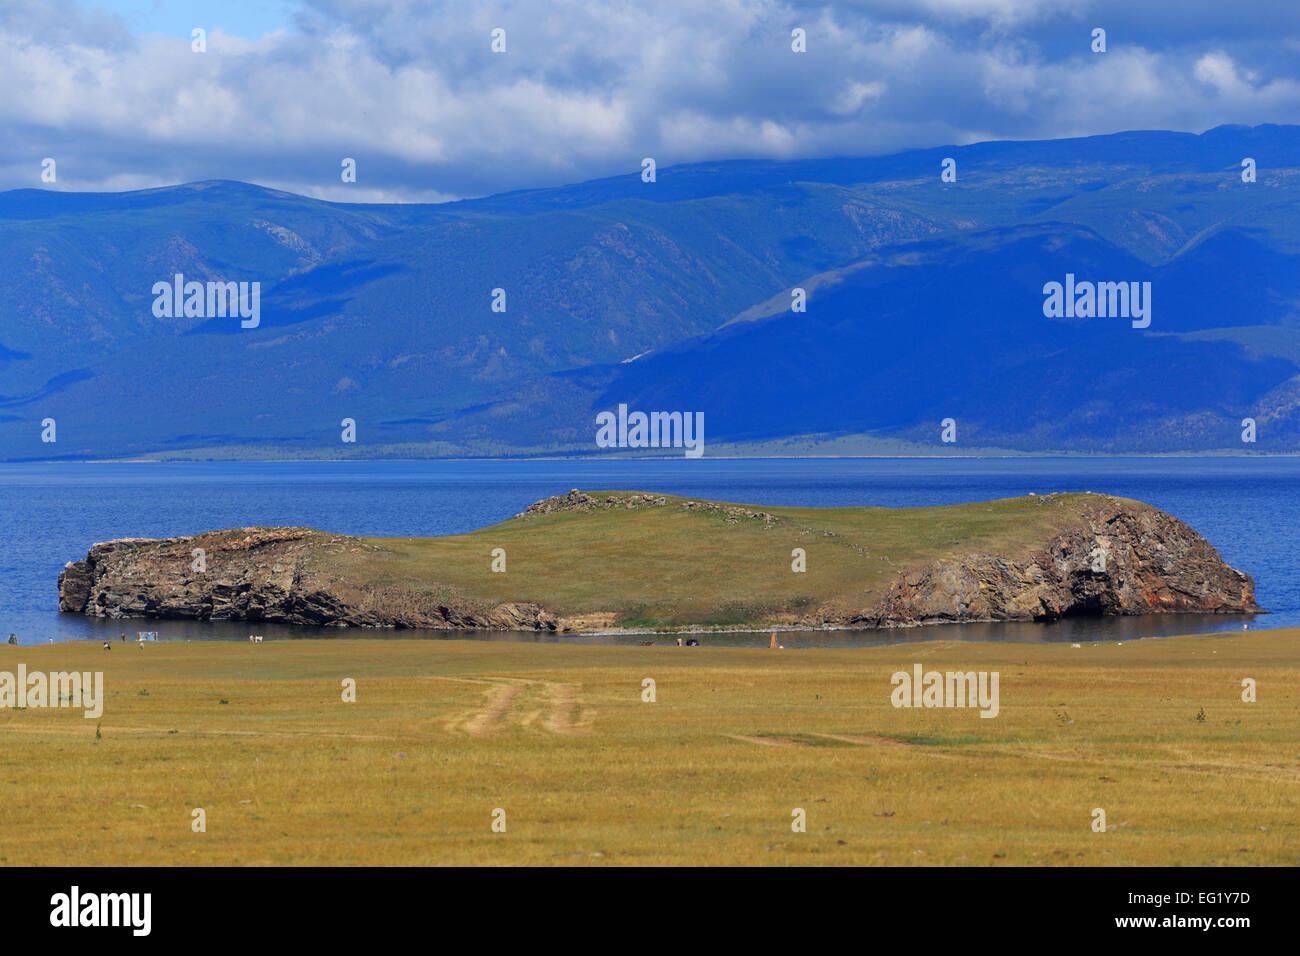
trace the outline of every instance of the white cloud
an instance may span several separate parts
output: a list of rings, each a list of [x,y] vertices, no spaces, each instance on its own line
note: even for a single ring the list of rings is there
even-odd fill
[[[1232,58],[1221,52],[1217,51],[1203,55],[1195,64],[1194,73],[1196,79],[1215,87],[1221,95],[1240,95],[1250,91],[1250,85],[1239,76]]]
[[[878,81],[867,83],[850,81],[837,98],[831,110],[840,115],[846,115],[855,113],[869,100],[877,99],[885,93],[885,83]]]
[[[116,22],[64,3],[57,16],[0,9],[0,167],[3,187],[39,185],[39,158],[58,158],[61,188],[108,188],[115,184],[237,178],[330,198],[463,196],[637,171],[641,156],[654,155],[661,165],[711,159],[866,154],[994,137],[1048,137],[1158,127],[1198,131],[1220,123],[1298,122],[1300,109],[1295,57],[1273,35],[1154,48],[1112,27],[1108,54],[1090,55],[1077,17],[1106,11],[1105,4],[1027,0],[928,0],[911,19],[901,3],[802,4],[791,0],[664,0],[648,6],[588,4],[585,0],[504,0],[488,9],[471,0],[446,0],[432,16],[422,3],[323,0],[303,9],[297,33],[276,32],[251,41],[213,31],[206,54],[191,53],[188,36],[131,38]],[[1012,29],[1067,16],[1064,46],[1054,50],[1049,36]],[[337,178],[342,156],[357,158],[360,181],[350,188]],[[498,24],[508,30],[508,54],[491,54],[489,31]],[[808,30],[808,53],[790,51],[790,28]]]

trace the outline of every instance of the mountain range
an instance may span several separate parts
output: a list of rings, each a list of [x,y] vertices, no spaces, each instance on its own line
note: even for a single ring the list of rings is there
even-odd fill
[[[436,205],[332,203],[222,180],[115,194],[21,189],[0,196],[0,458],[412,457],[618,453],[596,447],[596,414],[618,408],[704,413],[707,454],[1282,453],[1300,452],[1300,126],[1219,127],[1200,134],[1148,131],[1052,141],[979,143],[866,158],[722,162],[663,168],[647,183],[637,168],[611,179]],[[187,282],[259,282],[261,311],[254,329],[227,315],[157,316],[154,286],[181,274]],[[1127,282],[1149,290],[1149,326],[1122,316],[1045,315],[1046,283]],[[343,419],[354,420],[356,442],[342,442]],[[955,161],[955,182],[940,178],[947,158]],[[1244,159],[1254,160],[1254,181],[1243,181]]]

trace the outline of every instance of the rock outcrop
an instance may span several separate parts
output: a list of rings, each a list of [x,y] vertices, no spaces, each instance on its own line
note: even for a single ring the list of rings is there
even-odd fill
[[[1188,525],[1157,509],[1124,507],[1104,503],[1083,515],[1085,526],[1065,529],[1026,559],[1014,560],[995,555],[971,554],[901,573],[871,612],[851,622],[871,626],[902,626],[946,622],[1009,621],[1049,621],[1069,616],[1130,615],[1177,612],[1224,613],[1259,613],[1251,577],[1227,565],[1216,550]]]
[[[514,516],[520,520],[547,515],[573,512],[586,513],[591,511],[616,509],[629,510],[670,507],[669,497],[642,493],[594,495],[574,489],[565,495],[554,496],[534,503],[525,511]],[[746,520],[762,521],[767,527],[776,524],[780,519],[774,514],[741,506],[694,499],[678,500],[680,509],[720,515],[731,523]]]
[[[264,622],[322,626],[494,629],[499,630],[592,630],[612,622],[612,616],[585,615],[569,618],[554,614],[537,602],[488,603],[450,592],[437,597],[430,590],[396,584],[374,586],[350,581],[335,570],[340,556],[363,559],[371,555],[382,557],[382,550],[357,539],[298,528],[247,528],[172,539],[120,539],[93,545],[85,559],[67,563],[59,578],[59,611],[102,617]]]
[[[394,553],[371,541],[298,528],[245,528],[163,540],[128,538],[93,545],[84,559],[68,563],[59,577],[59,610],[99,617],[267,622],[312,625],[587,632],[615,626],[621,615],[613,610],[563,614],[539,600],[496,601],[426,578],[437,577],[437,568],[403,576],[392,572]],[[1147,505],[1099,495],[1072,497],[1060,525],[1039,545],[998,554],[952,548],[926,564],[900,568],[893,580],[858,592],[857,607],[829,603],[815,610],[778,612],[768,620],[814,627],[900,627],[946,622],[1043,621],[1078,615],[1130,615],[1173,612],[1259,613],[1251,577],[1228,566],[1210,544],[1185,523]],[[800,522],[745,506],[634,493],[588,494],[576,491],[534,504],[516,519],[617,509],[674,508],[760,529],[762,534],[797,533]],[[852,544],[855,554],[869,549]]]

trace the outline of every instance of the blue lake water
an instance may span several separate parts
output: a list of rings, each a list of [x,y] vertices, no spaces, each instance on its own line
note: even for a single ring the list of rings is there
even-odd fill
[[[1258,603],[1272,614],[1252,618],[1180,615],[1072,620],[1050,624],[950,625],[901,631],[792,632],[781,638],[786,647],[860,645],[924,639],[1035,640],[1129,639],[1167,634],[1300,625],[1300,550],[1297,546],[1300,458],[1138,459],[854,459],[714,460],[657,460],[212,463],[0,463],[0,634],[16,633],[23,644],[108,637],[155,629],[161,639],[246,639],[248,623],[101,621],[57,612],[57,576],[66,561],[83,558],[91,543],[122,537],[166,537],[250,525],[297,525],[357,535],[427,536],[459,533],[507,519],[538,499],[570,490],[643,490],[762,505],[905,507],[956,503],[1058,491],[1097,491],[1146,501],[1189,523],[1213,544],[1230,564],[1255,577]],[[286,628],[262,624],[255,628],[269,639],[300,637],[470,637],[465,633]],[[641,637],[480,634],[485,639],[634,643]],[[710,635],[708,644],[766,644],[766,634]]]

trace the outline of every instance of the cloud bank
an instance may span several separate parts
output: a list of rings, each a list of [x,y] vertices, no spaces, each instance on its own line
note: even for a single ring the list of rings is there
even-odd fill
[[[399,0],[308,0],[298,8],[291,28],[251,39],[211,30],[203,53],[194,52],[190,35],[132,34],[122,20],[62,0],[33,7],[15,2],[0,9],[0,189],[41,185],[41,159],[56,159],[59,189],[118,190],[206,179],[239,179],[327,199],[361,201],[434,201],[639,172],[642,157],[653,156],[659,165],[732,158],[864,155],[990,139],[1037,139],[1159,128],[1198,132],[1223,123],[1300,123],[1300,6],[1286,0],[1237,7],[1198,0],[1162,0],[1141,5],[1103,0],[888,0],[819,4],[771,0],[665,0],[641,6],[557,0],[504,0],[490,7],[468,0],[416,4]],[[356,159],[357,183],[340,181],[342,158]],[[1092,52],[1092,29],[1106,29],[1107,52]],[[806,53],[791,51],[794,28],[806,33]],[[505,53],[492,52],[492,32],[504,29]]]

